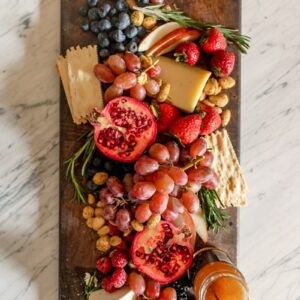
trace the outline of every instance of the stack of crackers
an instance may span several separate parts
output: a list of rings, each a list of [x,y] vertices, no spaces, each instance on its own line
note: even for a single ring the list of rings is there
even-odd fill
[[[70,110],[74,123],[79,124],[87,122],[89,115],[94,108],[103,108],[103,98],[100,84],[94,74],[94,68],[98,61],[97,46],[91,46],[80,48],[78,45],[75,49],[74,47],[68,49],[65,57],[59,56],[57,60],[57,66],[63,85]]]

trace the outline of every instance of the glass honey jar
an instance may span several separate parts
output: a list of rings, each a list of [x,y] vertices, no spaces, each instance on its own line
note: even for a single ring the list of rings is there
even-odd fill
[[[193,284],[195,296],[197,300],[249,300],[247,284],[243,276],[237,268],[233,264],[227,254],[223,251],[213,247],[207,247],[201,249],[194,254],[193,263],[190,270],[190,274]]]

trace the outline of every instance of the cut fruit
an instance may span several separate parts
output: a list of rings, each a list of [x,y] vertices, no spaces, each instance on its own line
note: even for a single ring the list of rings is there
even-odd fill
[[[87,299],[92,300],[132,300],[136,299],[134,292],[129,289],[128,287],[124,287],[124,288],[119,289],[112,293],[109,293],[107,292],[103,289],[98,290],[90,294],[89,298]]]
[[[185,63],[176,62],[172,59],[164,57],[159,57],[159,64],[161,68],[161,72],[160,77],[164,82],[170,83],[171,87],[169,95],[170,101],[173,105],[184,111],[191,114],[194,110],[199,99],[201,95],[205,85],[211,74],[211,72],[195,66],[191,66]]]
[[[207,243],[208,239],[208,232],[207,227],[203,214],[203,213],[201,210],[196,213],[192,214],[191,215],[191,216],[194,222],[196,230],[197,233],[204,243]]]
[[[135,236],[132,246],[132,258],[135,265],[140,272],[145,274],[157,282],[167,284],[181,277],[188,270],[193,258],[193,249],[190,241],[190,237],[186,237],[185,232],[175,227],[171,222],[161,221],[154,229],[146,228]]]
[[[140,43],[138,47],[138,51],[141,52],[147,51],[150,47],[151,47],[158,41],[166,35],[174,30],[180,28],[184,28],[176,22],[168,22],[158,27],[149,33]]]
[[[202,32],[198,30],[194,29],[185,28],[181,27],[176,29],[169,33],[165,35],[159,40],[150,47],[146,53],[146,55],[150,56],[152,55],[159,56],[167,53],[175,49],[179,44],[183,42],[196,40],[198,38],[202,35]]]

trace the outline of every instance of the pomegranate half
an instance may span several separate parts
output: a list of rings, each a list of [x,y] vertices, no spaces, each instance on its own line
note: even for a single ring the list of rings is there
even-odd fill
[[[146,105],[142,102],[133,98],[122,96],[110,101],[103,110],[95,110],[93,113],[91,122],[94,127],[94,138],[96,146],[103,154],[112,159],[124,162],[131,162],[139,158],[146,148],[155,141],[157,133],[157,125],[153,115]]]
[[[193,249],[189,238],[185,238],[185,234],[169,222],[162,221],[153,229],[146,228],[135,236],[132,246],[132,258],[135,265],[140,272],[144,273],[157,282],[166,284],[176,280],[184,274],[192,263],[193,255]]]

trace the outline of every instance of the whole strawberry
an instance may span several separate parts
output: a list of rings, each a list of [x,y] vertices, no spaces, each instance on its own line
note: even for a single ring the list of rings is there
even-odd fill
[[[157,122],[158,130],[158,132],[163,132],[167,131],[171,123],[177,119],[181,116],[181,114],[180,110],[173,105],[169,103],[162,103],[158,105],[159,113],[159,118]]]
[[[102,285],[105,291],[111,293],[115,291],[116,289],[113,285],[113,283],[111,279],[111,276],[107,276],[109,277],[105,277],[102,281]]]
[[[190,42],[183,42],[176,47],[175,54],[173,55],[177,58],[174,60],[178,61],[185,62],[190,65],[194,65],[199,61],[200,57],[200,50],[196,43]]]
[[[200,41],[201,49],[205,52],[209,54],[212,54],[219,50],[225,50],[227,46],[227,42],[222,32],[214,28],[212,28],[208,30],[206,34],[204,34]]]
[[[216,76],[221,77],[229,76],[232,72],[234,68],[235,60],[235,56],[234,52],[230,51],[218,50],[213,56],[211,60],[211,69],[214,73]]]
[[[207,135],[213,132],[221,126],[221,118],[216,109],[210,106],[205,105],[201,105],[200,112],[201,117],[202,115],[202,122],[200,130],[200,135]]]
[[[196,140],[199,134],[200,129],[202,121],[202,119],[200,115],[196,114],[192,114],[184,117],[182,117],[176,120],[171,124],[169,129],[170,133],[176,136],[185,145],[186,145],[190,144]]]
[[[102,274],[106,274],[110,272],[112,269],[112,265],[111,261],[109,257],[103,257],[98,259],[96,264],[97,270],[99,270]]]

